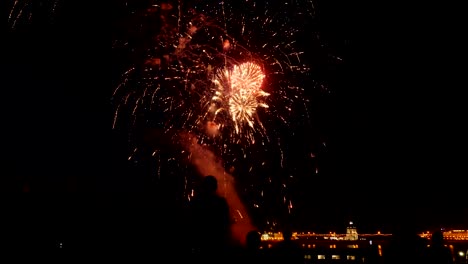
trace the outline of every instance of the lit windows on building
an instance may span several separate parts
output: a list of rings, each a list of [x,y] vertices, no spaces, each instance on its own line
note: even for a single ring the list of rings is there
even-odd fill
[[[451,230],[443,232],[444,238],[444,239],[449,240],[468,240],[468,230]]]
[[[352,221],[350,221],[348,227],[346,229],[346,233],[345,240],[358,240],[358,236],[357,229],[354,225]]]

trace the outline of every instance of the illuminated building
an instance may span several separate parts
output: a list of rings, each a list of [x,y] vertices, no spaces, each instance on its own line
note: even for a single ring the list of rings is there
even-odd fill
[[[352,220],[351,222],[350,220],[349,225],[346,229],[346,233],[345,240],[358,240],[358,237],[357,228],[354,226]]]
[[[445,240],[450,241],[458,241],[456,240],[467,241],[468,239],[468,230],[447,230],[443,232],[443,236]],[[420,237],[424,238],[429,239],[432,237],[432,233],[428,231],[423,233],[422,234],[421,232]]]
[[[450,230],[443,232],[444,239],[449,240],[468,240],[468,230]]]

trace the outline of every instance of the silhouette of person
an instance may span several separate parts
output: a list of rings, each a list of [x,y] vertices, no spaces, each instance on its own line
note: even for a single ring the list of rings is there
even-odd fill
[[[394,230],[390,241],[387,249],[383,259],[385,264],[414,263],[424,263],[424,256],[426,244],[424,241],[424,239],[419,236],[411,223],[405,222],[407,223],[401,222],[403,223],[398,224]]]
[[[278,244],[273,248],[273,252],[275,259],[280,262],[293,264],[298,263],[303,263],[304,261],[302,249],[300,247],[296,242],[292,240],[292,230],[288,227],[283,228],[283,241],[278,242]]]
[[[260,249],[261,245],[261,235],[257,230],[253,230],[249,232],[248,232],[246,236],[246,247],[247,251],[254,252],[258,251]]]
[[[430,246],[427,250],[426,258],[427,258],[426,262],[424,263],[433,264],[453,264],[454,262],[452,253],[450,249],[444,245],[444,239],[442,231],[438,230],[432,234],[431,238],[431,242]]]
[[[230,229],[231,221],[230,217],[229,206],[225,198],[217,194],[218,184],[217,180],[213,175],[208,175],[202,179],[199,191],[194,197],[191,203],[191,212],[193,247],[196,255],[202,258],[207,261],[228,251],[230,243]]]
[[[264,263],[270,263],[269,259],[267,259],[268,255],[266,250],[261,248],[261,233],[256,230],[252,230],[246,234],[246,241],[245,246],[242,251],[240,256],[241,256],[239,263],[255,263],[259,264]]]

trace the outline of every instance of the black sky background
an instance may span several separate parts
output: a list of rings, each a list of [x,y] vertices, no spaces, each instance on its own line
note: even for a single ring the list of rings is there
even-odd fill
[[[390,229],[393,224],[405,220],[417,222],[425,229],[448,225],[465,226],[468,221],[468,207],[466,203],[466,121],[464,91],[466,84],[463,74],[466,69],[462,56],[461,33],[457,15],[451,6],[402,6],[333,0],[317,2],[317,27],[327,53],[344,58],[342,63],[333,63],[323,54],[323,66],[316,75],[327,82],[333,94],[316,98],[320,112],[317,122],[329,145],[326,165],[329,175],[316,179],[304,179],[304,186],[312,186],[304,199],[308,207],[300,208],[295,217],[299,226],[322,231],[343,229],[348,220],[355,220],[361,230]],[[161,209],[171,202],[162,184],[155,187],[156,192],[145,192],[146,180],[134,175],[140,173],[127,164],[125,137],[111,132],[112,111],[109,99],[112,89],[109,78],[112,60],[109,56],[109,17],[113,10],[111,6],[99,6],[81,3],[63,4],[54,23],[38,19],[32,24],[11,32],[2,20],[1,70],[3,151],[1,185],[6,194],[5,203],[12,213],[11,223],[25,223],[24,233],[37,232],[36,239],[47,233],[38,230],[45,226],[54,229],[51,241],[58,237],[79,236],[79,231],[68,231],[70,226],[79,226],[78,230],[87,230],[85,226],[100,227],[121,224],[130,216],[131,227],[141,219],[144,223],[167,216]],[[30,182],[30,193],[23,193],[25,180]],[[170,219],[176,219],[177,214],[170,214]],[[333,186],[329,188],[316,188],[316,186]]]

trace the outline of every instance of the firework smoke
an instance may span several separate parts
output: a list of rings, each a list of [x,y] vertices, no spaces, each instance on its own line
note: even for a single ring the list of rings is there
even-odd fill
[[[185,147],[191,152],[191,162],[195,167],[200,175],[204,176],[211,175],[215,176],[218,181],[218,194],[226,198],[230,209],[231,216],[234,220],[231,230],[232,236],[237,243],[244,244],[245,242],[246,234],[250,231],[256,229],[252,223],[248,211],[239,196],[234,183],[235,179],[232,175],[226,172],[220,159],[211,151],[208,148],[197,143],[197,139],[192,135],[188,134],[182,135],[183,139],[182,140],[186,142]]]

